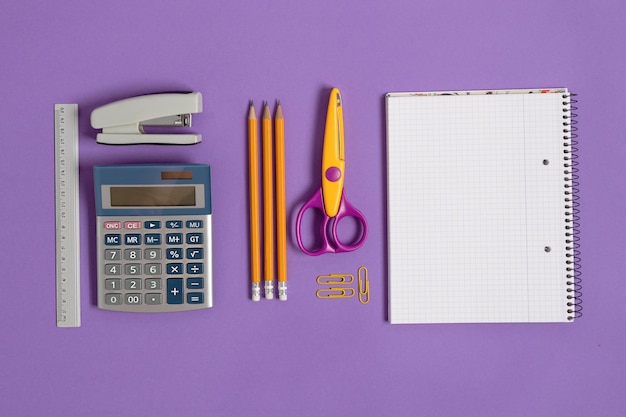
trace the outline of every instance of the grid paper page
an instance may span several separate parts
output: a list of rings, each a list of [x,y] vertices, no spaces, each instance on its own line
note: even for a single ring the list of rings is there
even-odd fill
[[[563,99],[560,93],[534,94],[482,94],[425,96],[399,93],[387,95],[388,209],[389,288],[389,319],[391,323],[506,322],[567,321],[567,296],[563,156]]]

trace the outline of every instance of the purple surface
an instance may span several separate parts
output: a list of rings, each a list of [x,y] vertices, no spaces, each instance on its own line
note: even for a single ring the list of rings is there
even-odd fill
[[[172,2],[121,0],[74,2],[5,2],[0,13],[2,184],[2,281],[0,369],[0,416],[321,416],[618,416],[626,414],[626,315],[622,307],[625,294],[624,169],[624,51],[626,2],[618,1],[380,1],[314,1],[224,2],[195,0]],[[584,316],[573,324],[391,325],[386,322],[386,262],[384,93],[391,91],[563,87],[578,93],[582,259]],[[140,162],[211,163],[213,171],[215,308],[197,312],[149,315],[112,313],[95,308],[93,164]],[[289,231],[289,301],[249,301],[246,116],[250,99],[258,103],[280,99],[285,113]],[[346,187],[351,202],[367,216],[370,234],[365,245],[356,252],[316,257],[304,256],[294,243],[294,219],[299,206],[319,186],[321,147],[327,94],[334,85],[343,91],[347,158]],[[53,103],[80,104],[82,328],[62,329],[55,327],[53,135]],[[204,94],[204,112],[194,119],[194,130],[203,134],[204,143],[191,147],[118,147],[97,145],[88,115],[97,106],[136,94],[192,89]],[[355,272],[360,265],[368,266],[372,297],[368,306],[352,300],[319,300],[315,296],[317,274]]]

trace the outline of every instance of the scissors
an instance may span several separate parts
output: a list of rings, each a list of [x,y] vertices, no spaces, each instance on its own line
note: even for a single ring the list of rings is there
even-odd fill
[[[296,236],[298,245],[305,254],[315,256],[327,253],[336,253],[353,251],[361,247],[366,240],[368,228],[365,216],[357,209],[349,203],[346,197],[344,187],[345,162],[344,153],[344,136],[342,102],[341,93],[337,88],[333,88],[330,95],[327,113],[323,145],[321,186],[307,202],[299,210],[296,220]],[[302,241],[302,221],[304,213],[310,209],[319,210],[323,213],[323,221],[320,229],[322,243],[319,248],[311,249],[305,247]],[[338,223],[347,216],[355,219],[359,226],[360,235],[351,242],[342,242],[338,235]]]

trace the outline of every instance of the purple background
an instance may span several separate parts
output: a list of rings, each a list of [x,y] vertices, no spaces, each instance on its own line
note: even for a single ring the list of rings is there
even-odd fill
[[[624,1],[329,1],[115,1],[5,1],[0,10],[2,185],[0,404],[0,415],[13,416],[297,416],[617,416],[626,414],[626,315],[624,311],[624,151],[625,56]],[[386,320],[385,120],[383,95],[389,91],[563,87],[578,93],[582,259],[584,316],[573,324],[389,325]],[[92,166],[99,163],[187,162],[212,164],[214,211],[214,309],[195,312],[151,315],[106,312],[95,307],[95,235]],[[282,100],[286,120],[289,230],[289,302],[249,300],[246,115],[250,98],[260,107],[262,101]],[[293,242],[295,211],[318,185],[322,132],[328,91],[337,85],[344,95],[347,167],[346,189],[352,203],[366,213],[371,233],[363,249],[347,254],[305,257]],[[53,145],[53,103],[78,103],[80,113],[82,328],[62,329],[55,326],[55,287]],[[194,130],[203,133],[204,143],[191,147],[118,147],[97,145],[88,118],[94,107],[136,94],[192,89],[204,94],[204,112],[194,119]],[[355,271],[360,264],[369,267],[372,299],[366,307],[352,300],[318,300],[315,296],[317,274]]]

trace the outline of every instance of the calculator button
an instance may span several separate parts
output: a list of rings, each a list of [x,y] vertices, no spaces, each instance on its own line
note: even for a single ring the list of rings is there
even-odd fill
[[[187,288],[190,289],[203,289],[204,287],[204,279],[202,278],[188,278],[187,281]]]
[[[204,274],[209,273],[210,248],[206,246],[211,239],[206,219],[199,215],[180,217],[174,215],[160,217],[153,215],[138,217],[114,217],[99,219],[98,224],[101,229],[98,254],[100,258],[98,285],[102,306],[109,309],[129,311],[158,311],[194,309],[206,306],[211,301],[207,289],[211,284],[211,279]]]
[[[127,290],[141,290],[142,284],[142,280],[140,279],[126,279],[124,283],[126,291]]]
[[[183,264],[181,263],[168,263],[166,266],[167,274],[169,275],[178,274],[182,274],[183,272]]]
[[[169,259],[182,259],[182,248],[168,248],[166,252],[166,258]]]
[[[187,259],[203,259],[203,248],[187,248],[186,251],[186,255]]]
[[[121,250],[117,249],[106,249],[105,252],[104,256],[105,260],[119,260],[121,256]]]
[[[121,264],[105,264],[105,275],[121,275]]]
[[[148,290],[160,290],[162,287],[162,282],[161,278],[148,278],[150,279],[145,279],[145,288]]]
[[[165,242],[169,245],[182,244],[183,242],[183,237],[182,233],[170,233],[166,235],[167,242]]]
[[[161,234],[146,234],[145,237],[145,244],[148,245],[160,245],[162,240],[161,239]]]
[[[140,245],[141,243],[141,234],[125,234],[124,236],[124,240],[126,245]]]
[[[168,278],[167,281],[167,304],[183,304],[183,278]]]
[[[175,221],[167,221],[166,223],[166,227],[169,229],[179,229],[183,227],[183,221],[181,220],[177,220]]]
[[[203,234],[201,233],[188,233],[186,236],[187,243],[190,244],[203,244]]]
[[[104,222],[103,226],[105,230],[117,230],[121,229],[121,222],[119,221],[106,221],[108,222]]]
[[[105,245],[110,246],[117,246],[121,245],[121,235],[119,234],[105,234],[104,239],[105,237]]]
[[[119,278],[111,278],[105,280],[105,289],[108,290],[121,290],[121,281],[123,281]]]
[[[157,260],[161,259],[161,249],[145,249],[144,254],[146,260]]]
[[[162,304],[162,295],[157,293],[155,294],[146,294],[145,297],[145,303],[149,305],[155,305]]]
[[[203,264],[201,263],[188,263],[186,267],[186,270],[187,274],[203,274]]]
[[[190,304],[202,304],[204,300],[203,301],[203,296],[204,294],[200,292],[196,293],[188,293],[187,296],[187,303]]]
[[[137,305],[142,304],[142,298],[141,294],[135,293],[128,293],[124,295],[124,300],[126,304],[133,305]]]
[[[115,293],[111,293],[109,294],[105,294],[105,304],[110,305],[121,305],[122,303],[122,295],[120,294]]]
[[[141,273],[141,264],[125,264],[124,266],[126,276],[127,275],[140,275]]]
[[[142,254],[140,249],[126,249],[124,252],[124,259],[127,260],[141,260]]]
[[[124,228],[130,230],[137,230],[141,229],[141,222],[139,221],[128,221],[124,223]]]
[[[188,220],[186,223],[186,227],[190,229],[199,229],[203,228],[203,221],[201,220]]]
[[[160,275],[162,272],[162,267],[160,263],[149,263],[144,265],[144,274],[149,275]]]
[[[144,228],[152,230],[161,228],[161,221],[148,221],[144,222]]]

